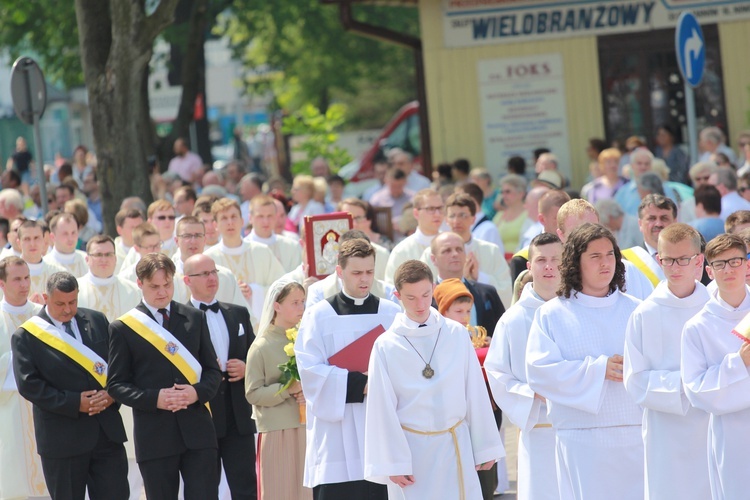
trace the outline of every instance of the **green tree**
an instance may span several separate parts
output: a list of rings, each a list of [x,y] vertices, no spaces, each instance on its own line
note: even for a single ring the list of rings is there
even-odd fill
[[[346,107],[340,104],[333,104],[323,113],[311,104],[304,106],[298,111],[284,118],[282,128],[284,134],[304,137],[299,145],[295,150],[305,154],[305,159],[292,163],[292,174],[309,173],[309,165],[311,160],[317,157],[324,157],[336,172],[342,166],[353,160],[352,156],[345,150],[335,145],[338,138],[337,132],[345,121]]]
[[[414,84],[413,53],[406,48],[362,37],[344,30],[339,19],[339,13],[335,5],[324,5],[318,0],[289,0],[279,1],[251,0],[235,0],[231,14],[220,18],[218,30],[228,35],[236,54],[249,70],[245,82],[248,91],[252,93],[272,92],[279,108],[294,112],[309,103],[324,112],[333,101],[346,101],[354,108],[353,102],[361,98],[375,103],[369,111],[380,111],[385,106],[377,102],[385,96],[397,103],[385,110],[385,118],[380,117],[380,125],[395,107],[414,97]],[[356,5],[355,14],[359,20],[413,35],[418,34],[418,18],[416,8],[403,8]],[[394,92],[398,97],[390,97]]]

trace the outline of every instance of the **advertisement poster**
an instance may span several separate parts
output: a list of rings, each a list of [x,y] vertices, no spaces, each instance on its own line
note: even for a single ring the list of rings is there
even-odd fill
[[[527,162],[527,170],[534,170],[532,150],[542,147],[549,148],[558,158],[560,171],[569,178],[571,174],[569,143],[567,129],[564,79],[562,58],[560,54],[546,54],[522,57],[478,61],[478,74],[486,166],[494,176],[505,173],[507,160],[510,156],[523,156]]]

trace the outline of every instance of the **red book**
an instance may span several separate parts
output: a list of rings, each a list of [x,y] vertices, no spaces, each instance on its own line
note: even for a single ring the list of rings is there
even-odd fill
[[[385,332],[385,328],[380,324],[358,339],[345,347],[328,359],[329,364],[348,370],[362,373],[367,372],[371,352],[376,340],[381,334]]]

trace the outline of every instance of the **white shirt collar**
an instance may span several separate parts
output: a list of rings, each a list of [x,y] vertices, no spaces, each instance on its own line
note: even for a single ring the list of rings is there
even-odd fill
[[[5,312],[12,314],[19,314],[25,312],[28,305],[28,301],[20,306],[14,306],[10,304],[3,298],[0,302],[0,308]]]
[[[421,231],[418,226],[413,236],[418,243],[423,246],[430,246],[432,241],[438,234],[430,236],[425,234]]]
[[[54,247],[51,252],[51,255],[53,259],[64,264],[71,264],[74,262],[77,255],[75,250],[71,253],[66,254],[59,251]]]
[[[199,309],[201,304],[205,304],[209,306],[217,302],[217,301],[214,297],[214,300],[210,302],[206,303],[206,302],[199,301],[195,299],[191,296],[190,301],[194,307]],[[213,312],[211,311],[205,311],[208,312]]]
[[[268,238],[263,238],[258,235],[254,229],[252,229],[250,234],[248,235],[251,241],[258,242],[269,246],[274,244],[276,241],[276,234],[272,232],[271,236]]]
[[[150,311],[154,318],[161,318],[161,313],[157,310],[159,309],[152,306],[143,300],[142,302],[147,309]],[[171,315],[171,300],[170,302],[165,308],[167,311],[168,315]]]
[[[85,276],[93,285],[98,286],[105,286],[110,285],[116,281],[116,277],[114,275],[107,278],[99,278],[94,275],[89,271]]]

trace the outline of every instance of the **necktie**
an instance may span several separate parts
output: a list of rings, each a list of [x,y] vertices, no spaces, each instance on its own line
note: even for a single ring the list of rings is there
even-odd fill
[[[63,323],[64,329],[66,333],[75,338],[75,335],[70,321],[68,321]]]
[[[158,312],[162,315],[163,319],[163,321],[162,325],[165,329],[168,328],[169,320],[169,314],[166,308],[161,308],[156,311]]]
[[[216,301],[209,305],[202,303],[199,304],[199,308],[203,311],[211,310],[212,311],[216,313],[220,312],[219,311],[219,305],[218,301]]]

